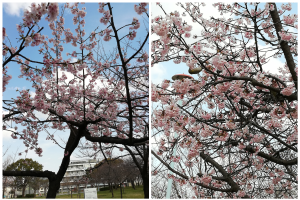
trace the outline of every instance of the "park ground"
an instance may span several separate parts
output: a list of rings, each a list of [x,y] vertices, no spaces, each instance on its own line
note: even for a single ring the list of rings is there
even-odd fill
[[[143,187],[144,186],[136,186],[136,187],[135,191],[132,187],[127,187],[123,190],[126,192],[123,192],[122,197],[123,198],[137,199],[141,199],[144,198]],[[97,192],[97,195],[99,199],[108,199],[112,198],[112,194],[111,193],[109,190],[105,190]],[[114,196],[113,198],[118,199],[122,198],[121,197],[120,190],[118,187],[118,189],[114,189]],[[71,199],[71,195],[57,195],[56,198],[63,199]],[[84,199],[84,194],[82,193],[80,193],[80,197],[78,197],[77,193],[73,193],[72,198],[75,199],[81,198]],[[36,199],[45,199],[45,197],[36,197]]]

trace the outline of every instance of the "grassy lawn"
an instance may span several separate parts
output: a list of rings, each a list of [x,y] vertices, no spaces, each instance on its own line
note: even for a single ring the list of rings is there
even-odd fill
[[[133,199],[137,198],[140,199],[144,198],[143,187],[141,186],[136,186],[136,187],[135,191],[132,187],[126,187],[125,189],[125,193],[122,194],[122,198],[128,198]],[[108,190],[103,190],[105,191],[100,191],[97,193],[98,197],[99,198],[104,199],[108,199],[112,198],[112,195],[110,191]],[[114,190],[114,196],[113,198],[119,199],[121,198],[120,189],[119,187],[117,190]],[[70,199],[71,198],[71,195],[57,195],[56,198],[66,199]],[[77,197],[78,199],[77,194],[73,194],[72,196],[75,200]],[[84,199],[84,195],[82,192],[80,195],[80,198]],[[46,197],[36,197],[40,199],[44,198]]]

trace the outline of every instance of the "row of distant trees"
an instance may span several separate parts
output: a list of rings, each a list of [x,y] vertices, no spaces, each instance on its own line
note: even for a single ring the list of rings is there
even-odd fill
[[[92,169],[86,170],[86,175],[77,178],[71,177],[65,177],[62,182],[61,185],[64,190],[67,189],[70,193],[73,199],[73,192],[77,192],[77,197],[80,197],[80,185],[89,185],[89,187],[97,188],[97,192],[101,186],[105,185],[109,186],[113,198],[114,196],[114,189],[118,189],[118,187],[126,183],[130,182],[132,187],[135,189],[135,183],[138,182],[138,183],[142,182],[142,178],[139,170],[133,160],[129,158],[125,159],[115,158],[108,158],[101,161]],[[40,188],[44,188],[45,196],[47,190],[49,186],[49,181],[44,178],[28,176],[19,176],[15,177],[11,176],[3,176],[3,196],[4,198],[4,193],[9,187],[12,188],[9,192],[16,198],[16,188],[22,188],[22,197],[26,196],[25,195],[25,189],[28,187],[34,190],[33,194],[35,194]],[[8,156],[3,162],[3,169],[10,171],[43,171],[43,166],[37,162],[30,159],[20,159],[13,163],[13,156]],[[139,159],[137,161],[142,165],[143,160]],[[121,186],[120,191],[122,196],[123,191]]]
[[[45,189],[41,191],[44,193],[40,195],[46,195],[49,184],[48,180],[46,178],[32,177],[28,177],[23,179],[25,180],[20,181],[20,177],[3,177],[3,199],[5,195],[6,190],[13,198],[16,198],[17,196],[17,190],[20,188],[22,191],[22,197],[25,197],[25,190],[27,186],[31,192],[33,189],[33,194],[35,195],[40,189],[41,188]],[[9,191],[8,188],[11,188]]]
[[[97,192],[101,186],[106,185],[109,187],[111,193],[114,198],[114,189],[118,189],[122,184],[130,182],[132,187],[135,189],[135,183],[138,182],[138,183],[142,182],[142,178],[140,173],[138,169],[132,159],[123,159],[117,158],[115,159],[108,159],[100,161],[94,168],[86,171],[86,176],[78,178],[70,177],[65,177],[60,185],[65,189],[63,190],[67,189],[70,193],[73,199],[73,192],[77,192],[79,198],[80,185],[85,185],[85,187],[88,185],[93,188],[97,188]],[[122,187],[120,190],[122,196]],[[143,160],[139,160],[140,164]]]
[[[44,188],[44,195],[46,195],[47,188],[49,187],[49,183],[47,179],[45,178],[26,176],[22,177],[22,176],[15,177],[11,176],[3,176],[2,179],[3,188],[2,193],[3,199],[5,195],[5,192],[9,192],[15,199],[16,195],[16,190],[20,188],[21,188],[22,192],[22,197],[26,196],[25,195],[25,189],[28,187],[34,190],[33,194],[36,194],[36,191],[40,189],[40,188]],[[43,165],[39,164],[39,163],[28,158],[15,161],[15,156],[10,155],[6,156],[5,155],[7,151],[6,151],[3,156],[4,157],[2,165],[3,169],[3,170],[10,171],[29,171],[31,170],[42,171],[43,167]],[[12,188],[9,191],[8,188]]]

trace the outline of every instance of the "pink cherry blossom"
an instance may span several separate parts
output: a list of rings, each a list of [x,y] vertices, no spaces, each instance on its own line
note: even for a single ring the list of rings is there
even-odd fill
[[[212,180],[212,177],[207,175],[203,175],[200,179],[200,181],[206,185],[209,185]]]

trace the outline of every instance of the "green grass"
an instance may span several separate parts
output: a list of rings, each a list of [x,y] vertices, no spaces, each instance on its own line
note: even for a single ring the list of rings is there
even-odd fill
[[[135,191],[132,187],[126,187],[125,189],[125,193],[122,194],[122,198],[139,199],[140,199],[144,198],[143,187],[141,186],[136,186],[136,187]],[[105,190],[103,191],[99,191],[97,194],[98,198],[104,199],[108,199],[112,198],[112,194],[111,193],[109,190]],[[120,199],[121,198],[120,189],[119,187],[116,191],[114,188],[114,196],[113,198],[118,199]],[[71,199],[71,195],[57,195],[56,198],[63,199]],[[78,199],[77,194],[73,194],[72,196],[74,199]],[[80,195],[80,198],[84,199],[84,195],[82,192]],[[44,197],[35,197],[40,199],[42,198],[46,198]]]

